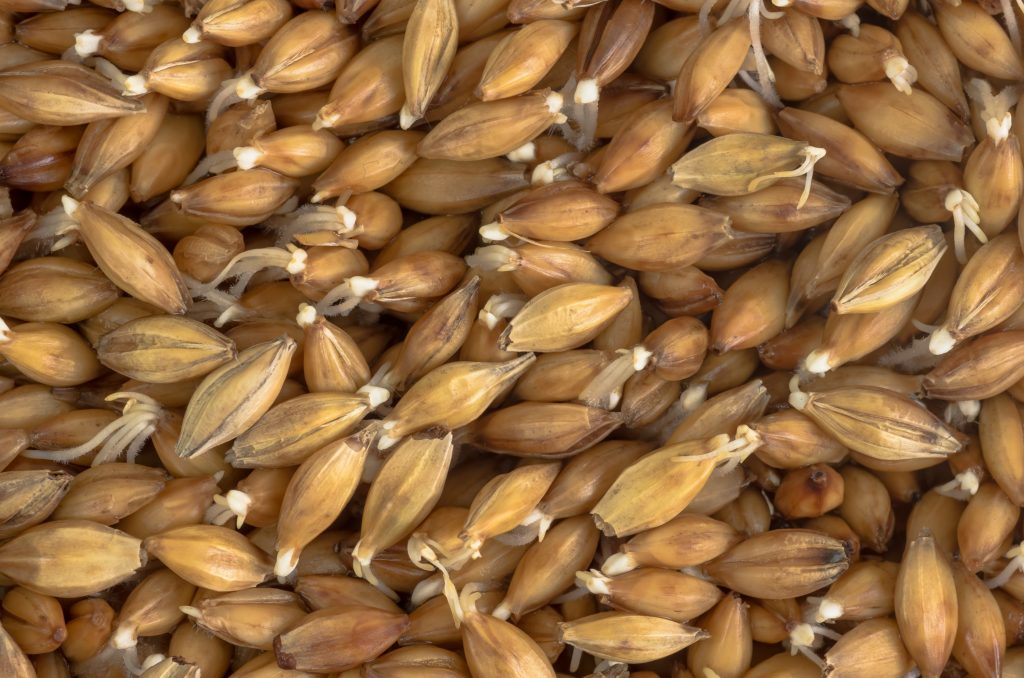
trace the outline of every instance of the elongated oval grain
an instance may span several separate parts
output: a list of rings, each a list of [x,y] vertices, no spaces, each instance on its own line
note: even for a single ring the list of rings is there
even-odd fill
[[[41,61],[5,70],[0,75],[0,106],[21,118],[40,124],[61,125],[74,125],[123,116],[144,109],[140,100],[122,96],[107,79],[85,66],[66,61]]]
[[[0,573],[29,589],[45,595],[72,598],[96,594],[129,578],[145,564],[145,555],[141,548],[141,541],[118,530],[83,520],[69,520],[48,522],[29,529],[0,546]]]
[[[560,351],[579,347],[596,337],[632,299],[633,293],[629,288],[595,285],[587,283],[570,283],[549,289],[530,300],[513,318],[499,341],[500,348],[517,352],[533,351],[542,352]]]
[[[840,281],[832,302],[832,309],[840,313],[858,313],[875,312],[896,304],[918,292],[925,285],[947,248],[941,229],[937,225],[903,230],[875,240],[852,261]]]
[[[849,558],[842,543],[819,532],[797,529],[777,529],[750,537],[707,565],[705,569],[716,580],[741,594],[768,599],[789,598],[808,594],[832,583],[849,567]]]
[[[222,366],[205,377],[190,400],[184,416],[181,434],[174,449],[178,456],[186,458],[200,455],[222,443],[232,440],[247,429],[269,409],[284,383],[292,354],[296,351],[297,345],[291,338],[285,336],[277,340],[254,346],[240,353],[236,359]]]
[[[794,393],[790,398],[795,407],[810,417],[821,427],[850,449],[873,458],[892,461],[927,458],[940,458],[958,451],[962,444],[943,423],[926,409],[909,398],[888,390],[874,387],[848,387],[806,394]]]
[[[953,573],[946,556],[939,551],[930,532],[926,531],[914,538],[909,545],[896,580],[895,611],[900,633],[909,652],[921,668],[922,675],[939,676],[953,650],[958,620],[958,606]]]
[[[171,255],[161,243],[130,219],[89,201],[77,202],[65,196],[64,208],[70,217],[77,222],[82,238],[96,262],[109,279],[130,295],[172,314],[183,314],[191,306],[191,298]]]
[[[97,346],[98,357],[103,364],[128,377],[151,383],[173,383],[203,376],[222,364],[236,357],[234,343],[222,334],[203,324],[187,318],[157,315],[140,318],[129,322],[102,337]]]

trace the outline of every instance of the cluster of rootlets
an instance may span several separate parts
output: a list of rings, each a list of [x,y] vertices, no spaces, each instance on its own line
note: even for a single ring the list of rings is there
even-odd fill
[[[1022,11],[1008,0],[147,0],[0,0],[0,678],[1024,678],[1024,259],[1018,213],[1024,193]]]

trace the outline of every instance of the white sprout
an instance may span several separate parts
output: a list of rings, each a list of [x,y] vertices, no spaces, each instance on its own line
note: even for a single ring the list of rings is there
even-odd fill
[[[235,518],[236,528],[240,529],[244,524],[253,501],[252,497],[245,492],[233,488],[223,495],[214,495],[214,504],[209,507],[205,513],[204,520],[207,524],[223,525]]]
[[[536,146],[533,141],[530,141],[506,154],[506,158],[512,162],[523,163],[530,163],[535,162],[537,158],[536,151]]]
[[[31,232],[27,234],[24,240],[25,243],[36,242],[47,252],[53,252],[64,248],[77,241],[77,225],[62,207],[57,207],[39,217]]]
[[[860,29],[861,23],[860,18],[856,13],[852,13],[835,22],[850,32],[851,35],[856,38],[860,36]]]
[[[898,369],[905,372],[919,372],[929,370],[938,360],[938,354],[935,349],[930,348],[931,336],[917,337],[907,346],[896,349],[882,356],[878,362],[880,366]],[[924,329],[920,331],[930,331]],[[950,350],[951,346],[945,350]]]
[[[576,577],[580,586],[585,590],[594,595],[602,595],[607,596],[612,594],[609,585],[612,579],[596,569],[592,569],[588,571],[580,571],[576,572]]]
[[[807,355],[804,360],[802,365],[802,369],[807,372],[814,375],[824,375],[833,369],[836,365],[833,361],[835,357],[829,349],[816,349]]]
[[[208,292],[216,288],[223,282],[231,278],[237,278],[236,282],[229,288],[228,294],[237,297],[244,291],[253,276],[260,271],[267,268],[280,268],[290,275],[295,275],[304,271],[308,255],[305,250],[289,244],[286,248],[261,248],[243,251],[231,259],[217,276],[208,282],[200,285],[191,291],[194,296],[203,296]]]
[[[783,12],[767,10],[764,0],[731,0],[718,19],[717,25],[721,25],[732,19],[745,13],[747,15],[752,49],[757,75],[757,82],[742,70],[739,76],[771,106],[777,109],[782,108],[783,104],[774,87],[775,76],[768,62],[761,38],[760,24],[761,18],[778,19],[784,16]],[[699,23],[701,34],[705,36],[712,32],[710,14],[718,0],[704,0],[698,14]],[[773,0],[773,5],[782,8],[792,5],[792,0]]]
[[[819,625],[802,622],[788,624],[790,653],[794,655],[800,653],[824,670],[825,666],[823,660],[813,651],[822,643],[816,636],[820,636],[834,640],[840,639],[841,635],[825,627]]]
[[[119,68],[109,61],[100,57],[93,57],[93,63],[94,69],[101,75],[108,78],[114,86],[123,90],[127,93],[127,88],[126,81],[130,78],[119,69]],[[132,76],[137,78],[140,76]]]
[[[692,412],[706,401],[710,382],[705,379],[698,379],[688,383],[686,389],[682,392],[678,401],[681,409],[684,414]]]
[[[531,176],[531,185],[536,186],[545,185],[559,181],[572,180],[574,168],[585,159],[585,154],[580,152],[568,152],[534,166]]]
[[[912,85],[917,81],[918,75],[917,71],[903,55],[895,54],[884,59],[883,66],[886,76],[896,88],[899,92],[909,95],[912,93]]]
[[[842,604],[827,597],[808,597],[807,602],[816,606],[813,610],[814,619],[819,624],[829,622],[840,618],[845,614],[845,610]]]
[[[547,532],[554,520],[554,517],[543,511],[540,507],[536,507],[531,513],[521,524],[527,526],[537,525],[537,539],[539,542],[544,540]]]
[[[980,401],[976,400],[965,400],[951,402],[945,407],[944,418],[946,422],[957,428],[962,428],[968,424],[976,420],[980,412]]]
[[[202,41],[203,37],[201,27],[197,25],[193,24],[181,36],[182,41],[188,44],[197,44]]]
[[[191,277],[183,275],[183,279],[193,298],[205,300],[194,304],[189,314],[191,318],[202,321],[213,320],[215,327],[219,328],[232,321],[252,318],[258,316],[239,302],[238,298],[216,288],[208,288]]]
[[[976,470],[972,468],[959,473],[950,481],[934,488],[937,493],[961,501],[967,501],[978,492],[980,485],[980,474]]]
[[[473,254],[465,256],[467,266],[484,271],[497,271],[504,272],[513,271],[519,268],[521,259],[514,249],[498,245],[493,245],[477,248]]]
[[[123,0],[124,7],[126,11],[144,14],[152,12],[153,8],[160,0]]]
[[[601,572],[606,575],[613,576],[631,571],[637,568],[638,564],[635,559],[631,554],[620,551],[609,556],[604,562],[601,567]]]
[[[769,64],[762,44],[760,32],[760,21],[762,16],[769,19],[779,19],[785,15],[781,12],[770,12],[764,7],[763,0],[749,0],[747,11],[752,48],[758,75],[758,79],[761,86],[761,96],[772,108],[781,109],[783,105],[774,87],[775,76]],[[724,14],[721,21],[728,20]]]
[[[752,192],[757,190],[760,186],[766,182],[784,178],[792,178],[804,176],[804,187],[797,204],[798,209],[804,206],[809,197],[812,186],[814,167],[826,154],[826,149],[812,146],[806,146],[800,153],[803,159],[800,165],[792,170],[774,172],[765,176],[755,178],[748,184],[748,190]]]
[[[220,88],[212,98],[207,108],[206,121],[207,127],[225,110],[231,106],[248,98],[240,95],[237,90],[242,78],[232,78],[222,82]]]
[[[264,156],[264,152],[254,146],[241,146],[233,149],[231,152],[238,168],[242,170],[248,170],[257,167]]]
[[[352,312],[365,298],[378,289],[380,282],[372,277],[354,276],[347,279],[337,286],[330,290],[316,306],[317,313],[326,316],[345,316]]]
[[[486,242],[501,242],[515,236],[497,221],[481,226],[478,231],[482,239]]]
[[[746,425],[740,425],[736,431],[735,437],[730,441],[726,435],[717,436],[713,441],[717,443],[714,449],[707,453],[695,455],[681,455],[672,458],[674,462],[692,462],[710,460],[723,461],[727,462],[721,467],[723,474],[731,471],[760,447],[763,441],[761,435]]]
[[[1021,93],[1020,88],[1011,86],[1004,87],[997,95],[989,82],[980,78],[973,78],[966,84],[965,89],[970,99],[977,105],[981,119],[985,122],[986,131],[990,139],[998,145],[1007,139],[1012,128],[1012,115],[1010,111],[1016,103]]]
[[[512,318],[518,313],[528,300],[524,295],[510,294],[495,294],[490,297],[478,314],[478,319],[490,330],[494,330],[501,320]]]
[[[150,655],[144,660],[140,662],[136,644],[119,650],[120,651],[125,668],[130,675],[135,676],[140,676],[150,669],[166,659],[165,655],[158,653]]]
[[[75,54],[80,58],[90,57],[99,51],[101,45],[104,39],[104,36],[91,29],[75,34],[75,43],[73,49]]]
[[[800,379],[799,375],[794,375],[789,381],[790,394],[788,400],[790,406],[799,411],[803,411],[806,407],[808,403],[809,397],[806,393],[800,390]]]
[[[125,401],[120,417],[103,428],[87,441],[69,449],[51,451],[39,450],[27,450],[22,454],[27,457],[65,463],[70,462],[99,448],[91,466],[95,466],[114,461],[124,452],[128,463],[133,463],[143,445],[156,429],[162,414],[162,407],[157,401],[150,397],[140,393],[126,391],[113,393],[104,399],[109,402]]]
[[[599,88],[595,80],[578,81],[575,72],[565,84],[560,93],[565,102],[566,120],[557,126],[562,136],[576,147],[580,151],[588,151],[593,144],[596,135]]]
[[[418,116],[414,115],[409,107],[408,103],[404,103],[400,110],[399,117],[399,125],[401,129],[406,130],[410,128],[419,120]],[[315,125],[313,129],[317,129]]]
[[[237,164],[231,150],[224,150],[211,154],[207,155],[199,161],[183,182],[181,186],[188,186],[197,182],[206,176],[220,174],[235,168]]]
[[[618,349],[619,356],[598,373],[584,388],[579,395],[578,400],[588,406],[614,410],[618,405],[621,399],[624,385],[633,375],[646,369],[655,355],[641,344],[631,349]]]
[[[357,225],[359,216],[339,199],[335,208],[327,205],[310,204],[299,207],[285,216],[273,218],[270,222],[271,228],[277,232],[276,246],[281,247],[293,240],[301,240],[304,235],[319,233],[329,233],[335,236],[335,245],[355,248],[358,244],[352,237],[362,232],[362,227]],[[318,202],[314,195],[313,203]]]
[[[964,189],[954,188],[945,196],[944,203],[945,208],[952,213],[954,224],[954,247],[957,260],[963,265],[967,260],[965,244],[966,231],[969,230],[982,243],[988,243],[988,238],[980,226],[980,206],[974,197]]]
[[[449,570],[442,562],[443,551],[440,545],[422,533],[417,533],[411,536],[407,544],[407,552],[414,565],[421,569],[428,571],[435,570],[440,573],[442,581],[442,592],[449,604],[457,629],[464,618],[463,609],[459,595],[451,578]]]
[[[251,71],[238,79],[235,83],[234,89],[237,96],[243,100],[250,100],[255,99],[267,91],[258,86],[253,79]]]
[[[1020,571],[1024,572],[1024,553],[1021,544],[1017,544],[1008,551],[1004,556],[1010,560],[1001,572],[991,579],[985,580],[985,584],[991,589],[997,588],[1006,584],[1016,573]]]

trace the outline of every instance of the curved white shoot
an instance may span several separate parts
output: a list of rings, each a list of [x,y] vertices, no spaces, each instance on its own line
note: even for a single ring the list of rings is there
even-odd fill
[[[797,204],[798,209],[803,207],[809,197],[812,186],[814,167],[826,154],[826,149],[812,146],[806,146],[800,153],[802,160],[800,165],[792,170],[778,171],[752,180],[748,185],[748,190],[754,192],[766,183],[785,178],[793,178],[804,176],[804,187]]]
[[[514,249],[500,245],[491,245],[477,248],[474,253],[465,257],[467,266],[484,271],[491,271],[508,272],[516,270],[520,267],[522,260],[520,256]]]
[[[735,438],[731,440],[724,434],[713,437],[710,441],[716,446],[709,452],[697,455],[683,455],[672,457],[673,461],[683,463],[711,460],[727,462],[721,469],[725,472],[731,471],[734,467],[743,461],[762,444],[762,436],[745,425],[741,425],[737,428]]]
[[[789,381],[790,394],[788,400],[790,406],[799,411],[803,411],[807,406],[809,399],[809,395],[800,389],[800,379],[798,375],[794,375]]]
[[[568,152],[538,164],[534,168],[531,175],[531,186],[545,185],[559,181],[569,180],[573,178],[572,169],[585,158],[585,154],[578,152]]]
[[[220,88],[212,98],[207,108],[206,121],[207,127],[222,113],[230,106],[243,100],[236,92],[236,87],[239,82],[240,78],[234,78],[223,81]]]
[[[222,495],[214,495],[214,504],[208,508],[204,518],[205,523],[217,525],[224,525],[231,520],[235,521],[236,529],[241,529],[252,506],[253,498],[248,494],[235,488]]]
[[[258,148],[251,146],[241,146],[233,149],[231,152],[239,169],[244,170],[252,169],[258,167],[264,156],[263,152]]]
[[[421,532],[410,537],[407,547],[409,557],[415,565],[421,569],[438,571],[442,577],[443,585],[443,592],[452,613],[456,628],[459,628],[463,619],[463,607],[458,593],[449,573],[438,554],[443,551],[439,545]]]
[[[960,501],[967,501],[978,492],[980,485],[980,474],[973,468],[959,473],[951,480],[934,488],[937,493]]]
[[[38,241],[45,246],[45,252],[55,252],[63,249],[79,241],[79,225],[70,214],[65,206],[52,209],[37,220],[36,227],[25,237],[24,242]],[[65,195],[66,200],[73,204],[72,213],[77,208],[78,202]]]
[[[215,288],[228,279],[235,278],[236,282],[228,289],[228,294],[236,297],[242,294],[255,274],[267,268],[280,268],[293,275],[304,271],[307,254],[304,250],[288,244],[287,249],[275,248],[260,248],[241,252],[230,260],[216,277],[192,291],[194,295],[202,295]]]
[[[918,80],[918,75],[917,71],[903,55],[894,55],[884,60],[883,66],[886,76],[896,88],[900,92],[907,95],[912,94],[912,85]]]
[[[206,156],[199,161],[183,182],[181,186],[189,186],[199,181],[209,175],[214,175],[223,173],[236,167],[237,163],[231,150],[224,150]]]
[[[998,144],[1006,140],[1012,128],[1013,120],[1011,112],[1022,92],[1018,86],[1005,86],[997,95],[988,81],[980,78],[972,78],[965,86],[966,93],[978,108],[978,112],[985,125],[987,134],[992,141]],[[1015,25],[1010,37],[1017,32]],[[1007,5],[1009,0],[1001,0]],[[1013,16],[1012,11],[1008,18]],[[1021,36],[1017,35],[1018,41]]]
[[[130,77],[125,74],[115,65],[111,62],[101,57],[93,57],[93,67],[98,73],[109,79],[114,86],[123,90],[126,89],[126,80]]]
[[[707,396],[710,382],[701,380],[703,381],[690,382],[687,387],[681,394],[678,402],[681,408],[684,413],[689,413],[695,410],[707,400]]]
[[[588,571],[580,571],[576,572],[576,578],[581,586],[593,595],[611,595],[610,585],[612,578],[594,568]]]
[[[954,245],[956,257],[959,263],[964,264],[967,260],[965,244],[966,231],[968,230],[982,243],[988,243],[988,238],[980,226],[980,206],[974,197],[965,190],[957,188],[952,190],[945,196],[944,203],[945,208],[952,213],[954,224]]]
[[[521,310],[528,300],[524,295],[502,293],[491,296],[478,313],[478,319],[490,330],[494,330],[501,320],[513,318]]]
[[[800,653],[824,670],[825,662],[813,651],[822,645],[822,641],[816,636],[820,636],[834,640],[838,640],[842,635],[822,626],[808,623],[792,623],[788,625],[789,637],[788,642],[792,656]]]
[[[301,303],[296,318],[296,323],[299,327],[304,329],[312,325],[316,320],[317,316],[316,309],[312,306],[306,303]]]
[[[362,232],[362,227],[358,225],[358,215],[344,204],[340,197],[336,207],[318,204],[309,204],[298,207],[282,217],[275,217],[269,222],[273,230],[277,233],[276,246],[281,247],[294,240],[302,241],[304,235],[321,233],[332,234],[341,241],[332,243],[336,246],[356,248],[358,244],[354,237]]]
[[[322,315],[327,316],[347,315],[361,303],[363,299],[379,288],[379,281],[373,278],[362,276],[353,276],[331,290],[326,295],[316,306],[317,312]]]
[[[361,541],[357,542],[352,552],[353,566],[353,572],[359,577],[365,580],[394,601],[399,602],[399,595],[380,580],[371,569],[372,558],[377,554],[364,552]]]
[[[1024,572],[1024,554],[1020,543],[1010,549],[1004,556],[1010,560],[1000,573],[994,577],[985,581],[986,586],[991,589],[997,588],[1004,585],[1018,572]]]
[[[621,349],[617,352],[621,354],[597,374],[584,388],[577,397],[579,401],[591,407],[597,407],[610,410],[615,408],[621,398],[623,388],[628,379],[638,372],[643,371],[655,355],[641,344],[636,346],[632,349]]]
[[[752,48],[760,86],[760,93],[762,97],[769,105],[777,110],[784,106],[775,89],[775,76],[768,61],[763,46],[760,33],[760,21],[762,17],[773,19],[780,18],[784,15],[780,12],[769,12],[765,8],[762,0],[749,0],[747,11]]]
[[[537,525],[537,539],[539,543],[543,541],[549,528],[554,521],[554,517],[548,514],[538,507],[534,509],[528,517],[520,524],[526,526]]]
[[[128,463],[133,463],[142,447],[155,430],[163,412],[162,407],[156,400],[144,394],[126,391],[113,393],[104,399],[109,402],[125,400],[122,412],[122,416],[104,427],[86,442],[72,448],[51,451],[41,450],[27,450],[23,453],[26,457],[65,463],[72,461],[99,448],[98,452],[92,462],[92,466],[114,461],[124,454]]]

